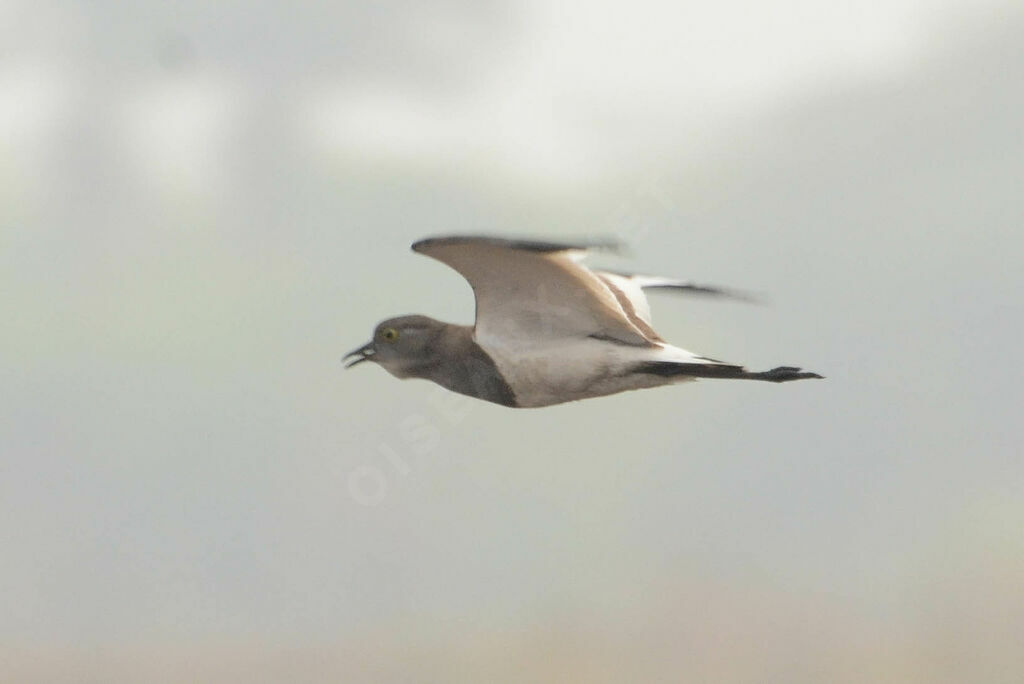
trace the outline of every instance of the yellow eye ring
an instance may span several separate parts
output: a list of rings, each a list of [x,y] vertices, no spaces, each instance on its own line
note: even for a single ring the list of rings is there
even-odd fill
[[[391,341],[398,340],[399,334],[397,330],[393,328],[385,328],[381,333],[381,335],[384,340]]]

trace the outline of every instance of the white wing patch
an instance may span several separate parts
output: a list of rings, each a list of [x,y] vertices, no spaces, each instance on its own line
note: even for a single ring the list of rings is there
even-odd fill
[[[614,273],[601,271],[594,271],[598,276],[616,288],[630,301],[637,316],[649,325],[652,325],[650,307],[639,278],[626,276]]]

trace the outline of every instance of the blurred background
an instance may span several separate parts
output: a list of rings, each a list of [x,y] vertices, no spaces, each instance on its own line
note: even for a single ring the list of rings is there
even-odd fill
[[[1021,455],[1024,211],[1024,11],[1008,0],[550,3],[523,1],[353,3],[5,1],[0,11],[0,676],[8,682],[569,682],[1024,682],[1024,460]],[[401,383],[368,364],[344,373],[339,356],[367,340],[376,321],[412,311],[466,324],[473,318],[472,292],[453,271],[407,250],[415,238],[448,232],[548,237],[616,236],[633,246],[628,258],[601,257],[596,263],[760,292],[770,303],[760,306],[653,295],[654,320],[664,337],[693,351],[760,369],[788,363],[821,372],[829,379],[781,386],[710,381],[522,412],[460,399],[419,380]]]

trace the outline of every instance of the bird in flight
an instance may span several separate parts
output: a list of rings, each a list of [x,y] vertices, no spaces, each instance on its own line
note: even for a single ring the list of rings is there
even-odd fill
[[[419,240],[411,248],[453,268],[469,282],[476,296],[475,326],[452,325],[421,315],[403,315],[377,324],[371,341],[345,355],[346,369],[370,360],[398,378],[423,378],[459,393],[509,407],[538,407],[704,378],[760,380],[778,383],[824,376],[786,365],[760,372],[695,354],[668,343],[654,331],[644,290],[658,288],[737,298],[745,297],[717,288],[703,287],[671,279],[590,269],[581,262],[589,248],[614,248],[614,243],[570,244],[471,236],[448,236]]]

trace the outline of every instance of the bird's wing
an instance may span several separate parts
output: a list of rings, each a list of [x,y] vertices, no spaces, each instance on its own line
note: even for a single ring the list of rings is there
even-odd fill
[[[645,290],[652,289],[664,289],[693,295],[732,299],[750,302],[758,301],[753,297],[745,293],[718,287],[699,285],[689,282],[665,277],[605,271],[594,271],[594,273],[611,287],[618,290],[629,299],[637,315],[649,326],[651,325],[650,309]]]
[[[412,249],[444,263],[463,275],[473,288],[476,299],[475,335],[479,341],[501,346],[527,346],[550,343],[559,339],[593,337],[638,346],[649,346],[660,339],[641,318],[628,312],[633,309],[630,300],[613,285],[580,263],[585,250],[593,248],[615,248],[613,243],[575,245],[484,237],[432,237],[416,242]]]

